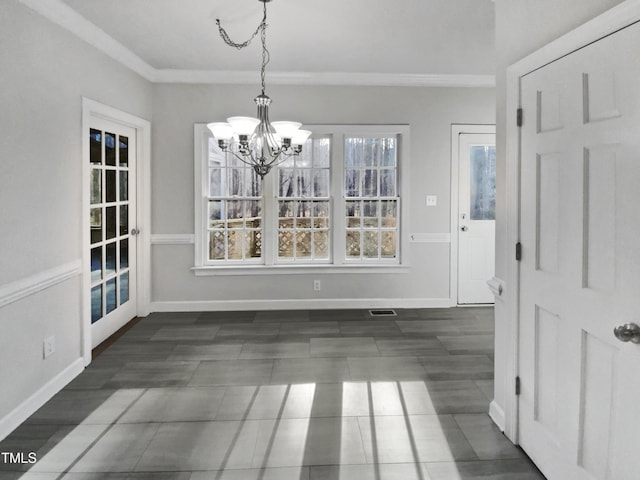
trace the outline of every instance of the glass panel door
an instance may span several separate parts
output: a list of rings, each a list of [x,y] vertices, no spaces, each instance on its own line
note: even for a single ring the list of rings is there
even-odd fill
[[[87,133],[89,137],[89,204],[89,208],[90,292],[92,335],[92,347],[96,346],[135,316],[135,281],[135,235],[135,203],[135,184],[132,180],[135,176],[135,130],[117,124],[95,119]]]

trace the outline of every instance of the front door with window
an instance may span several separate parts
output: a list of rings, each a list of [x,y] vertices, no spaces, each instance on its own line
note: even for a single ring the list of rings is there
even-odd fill
[[[89,216],[90,244],[85,247],[89,249],[90,267],[90,290],[84,294],[91,306],[91,347],[96,347],[136,315],[136,193],[135,189],[136,133],[135,129],[98,118],[91,118],[89,131],[85,132],[89,139],[89,174],[85,181],[89,183],[89,205],[84,205],[89,211]]]
[[[634,480],[640,478],[640,345],[614,337],[614,327],[640,322],[640,261],[638,204],[640,200],[640,97],[638,93],[640,24],[635,24],[522,77],[521,98],[524,116],[522,131],[521,237],[522,253],[520,284],[520,334],[519,355],[521,386],[519,401],[519,442],[550,480]]]
[[[458,252],[458,304],[482,304],[494,302],[494,298],[486,282],[494,276],[495,240],[495,134],[464,133],[459,135],[459,151]]]

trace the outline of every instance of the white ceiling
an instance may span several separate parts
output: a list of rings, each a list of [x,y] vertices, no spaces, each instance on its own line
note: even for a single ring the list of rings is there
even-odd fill
[[[493,75],[495,68],[493,2],[488,0],[274,0],[267,3],[268,13],[267,45],[272,55],[267,72],[337,72],[349,74],[427,75],[436,74]],[[156,70],[168,69],[215,72],[258,71],[261,62],[259,38],[250,47],[239,51],[226,45],[218,35],[215,19],[219,18],[233,40],[239,42],[247,39],[261,21],[263,3],[256,0],[63,0],[63,2]]]

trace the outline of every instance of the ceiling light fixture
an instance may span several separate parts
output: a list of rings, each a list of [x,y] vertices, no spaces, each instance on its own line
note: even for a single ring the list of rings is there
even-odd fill
[[[221,150],[232,154],[244,163],[251,165],[257,174],[262,178],[270,171],[272,167],[294,155],[299,155],[305,142],[312,133],[307,130],[301,130],[301,122],[282,121],[270,123],[269,118],[269,107],[271,100],[265,93],[265,70],[270,58],[269,52],[266,47],[267,9],[266,4],[272,0],[259,0],[263,5],[263,18],[253,34],[248,40],[242,43],[233,42],[220,23],[220,19],[216,20],[220,35],[227,45],[240,49],[245,48],[259,33],[262,45],[261,82],[262,91],[254,100],[257,105],[257,118],[239,116],[227,118],[227,122],[214,122],[207,125],[216,139]]]

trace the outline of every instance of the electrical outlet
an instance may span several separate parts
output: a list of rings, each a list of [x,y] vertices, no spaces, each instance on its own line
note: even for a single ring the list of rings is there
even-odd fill
[[[43,345],[43,358],[46,358],[55,352],[55,338],[56,337],[52,336],[45,339],[44,338]]]
[[[321,281],[319,280],[314,280],[313,283],[313,290],[316,291],[321,291]]]
[[[426,198],[426,205],[429,206],[436,206],[437,204],[437,196],[435,195],[427,195]]]

